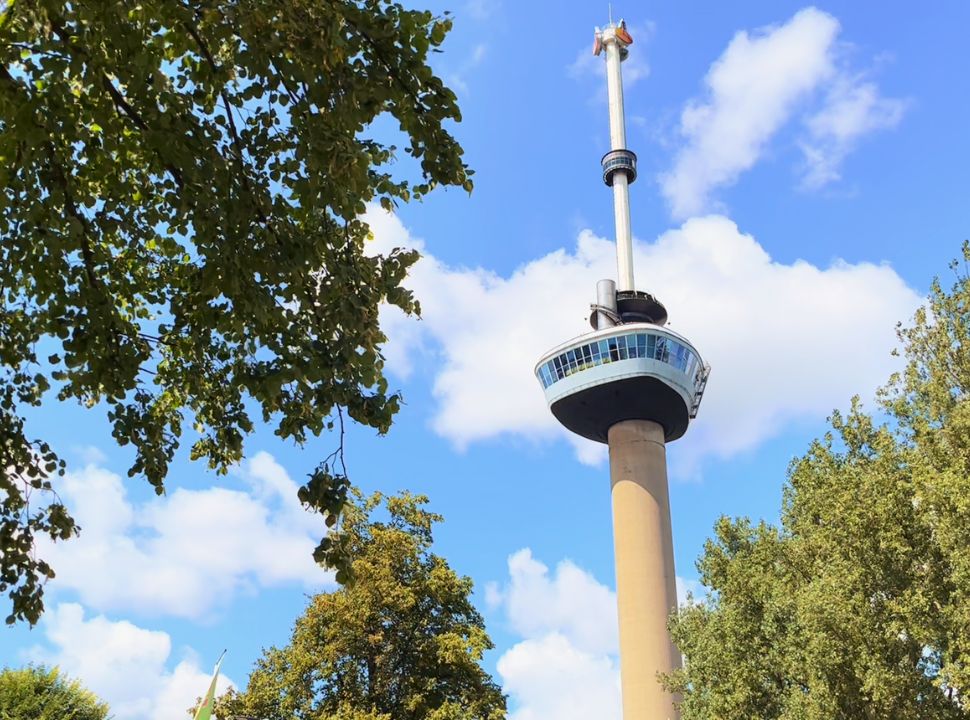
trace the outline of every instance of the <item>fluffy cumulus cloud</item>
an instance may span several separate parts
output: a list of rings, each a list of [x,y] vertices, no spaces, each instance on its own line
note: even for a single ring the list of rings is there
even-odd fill
[[[80,537],[68,543],[54,544],[41,550],[58,574],[50,590],[56,595],[71,591],[87,606],[101,611],[132,610],[140,613],[196,618],[207,615],[237,591],[286,583],[318,589],[331,580],[312,560],[312,550],[326,531],[322,519],[305,512],[296,499],[296,485],[270,455],[261,451],[242,467],[237,476],[250,486],[246,490],[214,487],[203,490],[178,489],[166,496],[142,504],[130,501],[121,477],[95,464],[66,476],[60,491],[82,528]]]
[[[614,591],[571,561],[563,559],[553,570],[533,557],[530,549],[521,549],[508,558],[508,578],[502,583],[491,583],[486,586],[486,601],[491,615],[518,636],[519,640],[499,657],[497,669],[503,688],[510,698],[510,720],[587,720],[620,720],[621,716],[616,600]],[[678,600],[683,604],[688,589],[696,599],[704,593],[698,581],[677,577]]]
[[[836,18],[811,6],[800,11],[782,25],[737,33],[719,58],[712,65],[706,77],[704,97],[688,102],[682,113],[679,127],[683,142],[670,170],[661,176],[661,186],[675,216],[683,218],[709,209],[712,190],[732,184],[758,161],[772,137],[798,112],[805,113],[808,136],[801,145],[805,155],[805,187],[818,187],[839,177],[838,167],[859,138],[866,133],[897,123],[904,107],[900,101],[880,98],[877,86],[846,69],[840,62],[837,40],[841,28]],[[811,109],[819,96],[824,97],[822,108]]]
[[[510,720],[583,720],[594,717],[600,720],[619,720],[621,716],[616,608],[616,596],[612,589],[601,583],[588,572],[568,560],[561,560],[553,570],[533,557],[530,549],[522,549],[508,558],[508,578],[503,584],[491,583],[486,588],[486,601],[491,613],[521,639],[501,655],[496,667],[504,690],[510,696]],[[698,598],[704,591],[698,582],[677,577],[678,597],[682,603],[688,589]]]
[[[70,676],[80,679],[84,685],[108,702],[115,720],[168,720],[186,716],[186,711],[205,691],[210,681],[211,670],[200,668],[198,660],[190,651],[172,667],[172,643],[167,633],[140,628],[128,621],[113,621],[101,615],[88,618],[80,604],[64,603],[47,610],[41,622],[41,629],[48,644],[29,649],[25,654],[29,660],[58,666]],[[221,675],[216,692],[224,692],[233,682]]]
[[[498,660],[497,668],[503,687],[511,698],[510,720],[578,720],[593,717],[603,720],[620,720],[620,708],[615,593],[568,560],[560,562],[554,571],[533,558],[529,549],[523,549],[511,556],[508,562],[509,578],[502,586],[491,585],[487,594],[492,612],[500,612],[511,629],[522,638]]]
[[[616,604],[615,594],[587,572],[568,560],[561,561],[553,573],[542,563],[534,559],[529,549],[522,549],[508,558],[508,567],[510,579],[504,588],[492,586],[488,599],[492,605],[504,607],[512,629],[524,638],[536,638],[551,634],[560,634],[572,644],[599,655],[615,653],[617,645]]]
[[[680,131],[686,140],[671,171],[662,177],[662,188],[676,216],[683,217],[703,210],[712,189],[735,181],[739,174],[755,164],[767,141],[790,116],[797,101],[813,90],[834,71],[831,49],[839,28],[837,21],[829,14],[810,8],[801,11],[785,24],[751,33],[744,31],[737,33],[719,59],[712,65],[705,80],[707,93],[704,99],[691,101],[682,112]]]
[[[512,700],[509,720],[545,720],[550,717],[559,720],[586,720],[591,717],[600,720],[620,720],[621,716],[618,668],[616,658],[594,655],[578,648],[561,635],[552,634],[535,640],[527,640],[517,644],[503,655],[497,666],[503,688]]]
[[[910,317],[920,299],[889,266],[836,261],[824,269],[802,261],[786,264],[775,262],[758,242],[722,215],[693,218],[650,243],[635,242],[635,263],[644,284],[671,308],[671,328],[690,338],[714,371],[689,440],[672,455],[674,473],[684,471],[706,456],[727,457],[752,448],[794,421],[823,419],[833,408],[844,406],[853,394],[869,395],[894,369],[895,322]],[[424,318],[420,323],[389,310],[384,321],[390,340],[386,352],[391,370],[405,374],[425,366],[432,375],[435,401],[434,430],[459,446],[507,434],[538,440],[567,436],[548,411],[533,372],[534,364],[545,351],[588,330],[587,317],[596,279],[615,276],[613,244],[585,230],[572,250],[558,250],[523,265],[506,278],[480,268],[450,268],[426,253],[413,270],[409,283],[421,300]],[[375,210],[368,217],[375,235],[374,247],[421,246],[394,216]],[[603,457],[600,447],[568,435],[583,460],[594,461]],[[590,291],[586,299],[576,292],[584,287]]]

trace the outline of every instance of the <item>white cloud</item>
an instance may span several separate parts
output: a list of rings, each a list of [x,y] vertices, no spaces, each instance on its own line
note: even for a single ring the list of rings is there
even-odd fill
[[[486,603],[492,613],[502,613],[504,621],[521,639],[500,657],[496,667],[504,690],[511,698],[510,720],[583,720],[592,717],[602,720],[621,720],[616,597],[614,591],[569,560],[559,561],[554,572],[533,557],[530,549],[521,549],[508,558],[509,578],[504,584],[490,583],[486,586]],[[698,581],[677,577],[678,601],[683,604],[688,589],[698,598],[704,592]]]
[[[798,12],[786,24],[738,32],[706,74],[704,98],[691,100],[682,111],[679,128],[683,141],[670,170],[660,176],[661,187],[675,217],[683,218],[709,210],[714,189],[731,185],[763,155],[772,138],[796,115],[801,116],[807,135],[798,143],[803,153],[802,188],[814,190],[840,178],[840,166],[863,135],[898,124],[907,105],[906,101],[882,97],[877,86],[849,68],[843,50],[849,45],[837,42],[841,26],[834,17],[811,6]]]
[[[82,446],[72,446],[71,450],[80,460],[83,464],[104,464],[108,459],[106,454],[97,447],[88,445]]]
[[[491,585],[486,593],[492,611],[501,610],[507,623],[522,639],[502,655],[496,666],[504,688],[511,698],[510,720],[578,720],[593,717],[603,720],[620,720],[620,708],[615,593],[569,560],[559,562],[554,572],[533,558],[530,550],[522,549],[508,559],[509,579],[503,587]]]
[[[66,603],[47,610],[41,621],[41,628],[48,643],[47,647],[36,646],[25,652],[27,659],[58,666],[67,674],[78,679],[111,706],[112,716],[118,720],[168,720],[187,716],[186,711],[206,690],[211,679],[210,671],[200,669],[198,661],[191,652],[171,669],[171,639],[167,633],[143,629],[127,621],[112,621],[100,615],[86,619],[81,605]],[[220,676],[217,692],[222,693],[234,683],[228,678]]]
[[[803,261],[776,263],[751,235],[743,234],[730,219],[714,215],[690,220],[651,243],[635,242],[635,265],[650,280],[644,284],[669,307],[673,329],[689,337],[714,370],[697,420],[671,456],[673,472],[682,474],[704,456],[727,457],[752,448],[783,430],[789,422],[822,419],[835,407],[843,407],[854,393],[867,397],[897,366],[890,353],[895,344],[895,322],[909,318],[921,300],[889,266],[838,261],[823,269]],[[504,435],[540,440],[566,436],[547,409],[532,369],[541,354],[564,340],[588,331],[587,317],[596,279],[615,276],[614,244],[584,230],[572,251],[559,250],[524,264],[506,278],[479,268],[450,268],[426,253],[413,269],[408,284],[421,300],[424,315],[420,323],[389,310],[383,319],[390,341],[385,351],[391,371],[406,373],[420,366],[433,375],[436,406],[432,427],[458,447]],[[410,237],[397,218],[377,210],[369,213],[377,250],[398,246],[424,247]],[[569,435],[581,459],[593,461],[603,458],[601,447]]]
[[[551,633],[559,634],[576,647],[597,654],[609,654],[617,652],[616,594],[569,560],[560,561],[551,577],[547,566],[534,559],[529,549],[522,549],[508,558],[509,584],[490,598],[492,605],[503,607],[512,628],[522,637],[532,638]]]
[[[835,73],[832,52],[840,24],[830,15],[810,7],[800,11],[784,25],[763,28],[753,33],[738,32],[719,59],[712,65],[705,79],[707,95],[703,101],[691,101],[682,112],[680,130],[686,141],[676,158],[672,170],[661,177],[662,190],[670,202],[674,215],[682,218],[702,211],[707,207],[709,194],[716,187],[732,184],[741,173],[754,165],[768,140],[790,117],[798,102]]]
[[[873,131],[895,127],[900,122],[907,106],[904,100],[882,97],[877,86],[858,76],[853,77],[843,76],[832,86],[821,109],[806,120],[808,138],[801,143],[805,160],[803,186],[809,189],[816,189],[841,178],[840,166],[845,158],[854,148],[861,137]]]
[[[332,578],[312,562],[312,550],[326,530],[322,519],[303,510],[296,498],[296,485],[268,453],[260,452],[237,473],[250,485],[250,493],[218,486],[202,490],[177,489],[168,496],[140,504],[129,501],[122,478],[93,464],[66,476],[60,491],[82,529],[80,538],[42,548],[42,555],[52,563],[57,575],[50,587],[53,594],[73,590],[85,605],[104,611],[126,609],[142,613],[198,618],[227,603],[235,592],[256,587],[292,583],[316,590]]]
[[[561,635],[551,634],[538,639],[522,641],[506,652],[497,663],[497,669],[502,681],[503,690],[510,695],[513,704],[508,720],[587,720],[592,717],[601,720],[621,720],[619,677],[616,660],[610,657],[593,655],[578,649]]]

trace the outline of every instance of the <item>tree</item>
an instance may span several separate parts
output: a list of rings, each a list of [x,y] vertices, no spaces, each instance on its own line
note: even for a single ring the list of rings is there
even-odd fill
[[[0,673],[0,720],[105,720],[108,716],[109,707],[75,680],[70,680],[63,676],[56,667],[29,666],[21,669],[3,669]]]
[[[297,718],[319,720],[496,720],[505,717],[505,697],[480,665],[484,652],[492,647],[481,617],[469,600],[472,580],[457,575],[444,559],[431,552],[433,524],[443,519],[423,508],[428,499],[406,493],[392,498],[376,494],[347,510],[343,539],[349,546],[356,582],[335,591],[316,595],[295,625],[289,645],[264,651],[242,693],[227,692],[216,704],[218,717],[249,716],[263,720],[291,720]],[[377,509],[387,510],[383,522],[371,518]]]
[[[460,119],[455,96],[427,66],[451,26],[450,20],[384,0],[147,0],[139,3],[0,0],[0,400],[0,504],[0,587],[13,601],[8,622],[39,619],[44,582],[54,571],[34,551],[36,534],[65,541],[78,530],[51,482],[65,467],[48,443],[29,434],[24,410],[57,399],[106,408],[114,439],[134,450],[129,475],[142,475],[162,494],[168,466],[184,437],[191,439],[191,455],[221,473],[240,460],[255,414],[282,438],[300,442],[352,419],[385,433],[399,404],[383,375],[378,307],[386,302],[414,314],[419,305],[402,283],[416,253],[366,254],[365,203],[393,204],[419,198],[438,185],[472,186],[460,147],[445,126]],[[335,523],[346,497],[347,484],[341,460],[339,451],[318,466],[300,496]],[[393,173],[397,147],[375,138],[374,122],[385,115],[395,120],[412,161]],[[320,548],[318,560],[341,561]]]
[[[685,667],[667,679],[671,688],[684,694],[683,720],[730,718],[848,720],[891,717],[934,720],[970,718],[970,490],[970,276],[956,264],[957,280],[948,292],[935,280],[926,306],[916,313],[912,326],[898,331],[907,365],[879,393],[880,418],[866,414],[856,398],[848,415],[833,414],[831,431],[791,465],[779,527],[721,518],[697,565],[711,593],[705,602],[690,605],[671,618],[671,632],[686,658]],[[964,259],[970,262],[970,244],[964,244]]]

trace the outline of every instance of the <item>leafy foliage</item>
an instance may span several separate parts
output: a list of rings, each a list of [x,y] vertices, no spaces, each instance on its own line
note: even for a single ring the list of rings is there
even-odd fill
[[[855,720],[862,718],[958,719],[970,717],[970,346],[970,279],[965,266],[954,264],[958,279],[948,292],[934,281],[927,305],[917,312],[912,326],[898,331],[906,359],[905,370],[893,376],[878,398],[888,421],[880,426],[855,400],[848,416],[833,415],[831,431],[791,465],[779,528],[722,517],[698,564],[704,582],[713,592],[706,602],[693,604],[671,619],[672,634],[688,660],[684,669],[667,678],[672,688],[684,694],[683,720],[708,720],[737,717],[788,720]],[[964,259],[970,262],[970,245],[964,244]]]
[[[74,680],[70,680],[61,675],[58,669],[38,666],[29,666],[21,669],[5,669],[0,672],[0,719],[5,720],[105,720],[108,716],[108,706]]]
[[[0,590],[9,592],[14,610],[7,620],[36,622],[42,610],[43,583],[54,571],[33,553],[35,534],[65,540],[78,530],[50,482],[65,467],[47,444],[29,437],[23,411],[54,398],[106,407],[116,441],[135,450],[129,475],[143,475],[161,494],[169,465],[188,427],[194,433],[191,454],[221,473],[242,457],[244,438],[253,430],[253,411],[281,437],[300,442],[349,418],[385,432],[400,402],[383,377],[378,306],[384,301],[412,314],[419,306],[402,283],[416,253],[366,254],[367,225],[360,219],[369,200],[386,206],[421,197],[438,184],[472,187],[460,147],[445,126],[460,119],[455,96],[427,66],[450,27],[450,21],[385,0],[148,0],[137,2],[0,1],[0,451],[0,546]],[[335,521],[347,496],[345,472],[335,455],[315,470],[300,499]],[[390,170],[397,149],[369,137],[374,120],[386,115],[398,122],[416,171],[417,184]],[[340,564],[341,558],[321,547],[317,559]]]
[[[496,720],[505,717],[505,698],[480,665],[484,652],[492,647],[481,617],[470,602],[471,579],[458,576],[443,559],[431,552],[433,524],[442,518],[424,509],[427,498],[405,494],[394,497],[372,496],[347,510],[344,537],[350,546],[355,582],[336,591],[313,596],[305,613],[297,620],[289,645],[264,651],[243,693],[229,692],[217,701],[217,716],[247,715],[267,720],[306,718],[323,720]],[[382,505],[389,517],[383,522],[371,518]]]

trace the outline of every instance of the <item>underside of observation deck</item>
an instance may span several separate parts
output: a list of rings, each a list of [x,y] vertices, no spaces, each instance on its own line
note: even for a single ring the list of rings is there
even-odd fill
[[[596,442],[607,443],[609,427],[626,420],[650,420],[664,427],[665,442],[676,440],[685,434],[689,421],[689,408],[680,394],[658,378],[646,376],[621,379],[575,392],[558,400],[551,405],[551,410],[558,421],[571,431]]]

